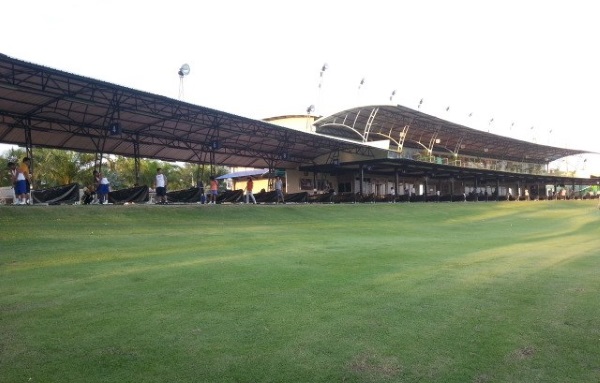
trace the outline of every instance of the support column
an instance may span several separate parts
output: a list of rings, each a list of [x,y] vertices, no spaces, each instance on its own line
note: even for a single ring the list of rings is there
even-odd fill
[[[362,199],[363,195],[363,191],[364,175],[364,167],[361,163],[360,167],[359,184],[359,193]]]
[[[134,143],[134,162],[135,182],[135,186],[139,186],[140,161],[139,142],[139,136],[140,135],[136,134],[136,140]]]
[[[399,181],[399,177],[398,170],[396,167],[394,171],[395,175],[395,179],[394,194],[394,201],[396,200],[399,194],[398,195]]]
[[[274,186],[276,174],[276,170],[275,168],[276,162],[274,159],[270,159],[266,162],[268,163],[269,173],[267,189],[269,191],[274,190]]]
[[[210,173],[211,175],[215,175],[215,165],[216,159],[215,152],[216,151],[212,150],[210,152],[210,160],[209,158],[210,166]]]
[[[28,120],[27,125],[24,126],[25,140],[26,145],[25,146],[26,155],[30,160],[29,164],[29,168],[30,174],[34,174],[34,164],[32,139],[31,134],[30,123]],[[34,180],[32,177],[30,187],[32,191],[34,188]],[[19,166],[20,162],[22,159],[17,159],[17,166]]]
[[[94,168],[100,172],[102,171],[103,161],[103,152],[96,152],[95,155],[95,164]]]
[[[496,201],[499,201],[500,197],[499,195],[500,185],[500,180],[498,177],[496,180]]]

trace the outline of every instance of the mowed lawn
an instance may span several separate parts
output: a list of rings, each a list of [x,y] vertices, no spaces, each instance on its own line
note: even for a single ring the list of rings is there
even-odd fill
[[[529,202],[243,206],[0,206],[0,382],[476,382],[600,382],[600,212],[597,201],[543,201]]]

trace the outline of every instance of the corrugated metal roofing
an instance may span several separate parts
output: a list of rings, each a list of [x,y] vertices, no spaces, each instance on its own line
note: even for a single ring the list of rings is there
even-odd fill
[[[164,160],[246,167],[291,167],[312,162],[316,157],[338,150],[354,150],[368,154],[370,148],[361,144],[328,138],[171,99],[21,61],[0,54],[0,143],[67,149],[83,152],[109,153],[132,157],[152,158]],[[116,135],[111,133],[114,126]]]
[[[401,106],[381,105],[353,108],[315,121],[317,134],[307,133],[140,91],[22,61],[0,54],[0,143],[67,149],[84,152],[107,153],[133,157],[256,168],[292,168],[315,165],[319,157],[327,157],[339,151],[349,151],[359,154],[364,158],[374,158],[375,149],[367,142],[386,139],[406,147],[435,149],[457,154],[542,164],[570,155],[586,153],[582,151],[533,144],[480,131],[456,124]]]
[[[317,132],[333,136],[343,137],[361,142],[389,139],[401,146],[422,149],[430,148],[436,151],[459,155],[463,155],[511,161],[545,164],[563,157],[585,153],[585,151],[546,146],[497,135],[477,130],[437,118],[415,110],[399,105],[373,105],[353,108],[322,118],[315,122]]]

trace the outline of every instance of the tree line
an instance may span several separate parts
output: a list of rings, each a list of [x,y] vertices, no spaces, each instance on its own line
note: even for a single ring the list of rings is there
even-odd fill
[[[186,163],[181,165],[173,163],[146,159],[139,159],[139,176],[136,181],[135,159],[121,156],[108,155],[102,159],[102,170],[109,180],[113,191],[140,185],[153,186],[157,168],[162,168],[163,172],[167,177],[169,190],[181,190],[196,186],[199,180],[206,186],[211,175],[219,176],[227,173],[228,169],[223,166],[216,166],[212,175],[210,165],[201,165]],[[36,148],[32,157],[33,188],[38,190],[75,183],[81,186],[89,186],[93,184],[93,170],[98,169],[96,154],[54,149]],[[10,174],[6,170],[9,161],[20,163],[27,155],[24,148],[13,148],[0,155],[0,169],[4,170],[0,179],[0,186],[11,186]]]

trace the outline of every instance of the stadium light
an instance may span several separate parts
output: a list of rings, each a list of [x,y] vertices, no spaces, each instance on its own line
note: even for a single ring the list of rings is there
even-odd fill
[[[320,77],[319,86],[318,84],[319,90],[322,87],[323,79],[324,72],[328,69],[328,64],[326,63],[324,63],[321,69],[320,73]]]
[[[180,78],[179,89],[178,99],[181,100],[183,97],[184,89],[183,85],[183,81],[184,77],[188,75],[190,72],[190,66],[186,63],[181,66],[178,71],[178,74]]]
[[[317,96],[317,100],[316,105],[320,106],[321,100],[321,91],[323,84],[323,80],[325,71],[328,69],[328,64],[324,63],[321,69],[319,77],[318,89]],[[313,106],[313,111],[317,108],[313,105],[310,106]]]

